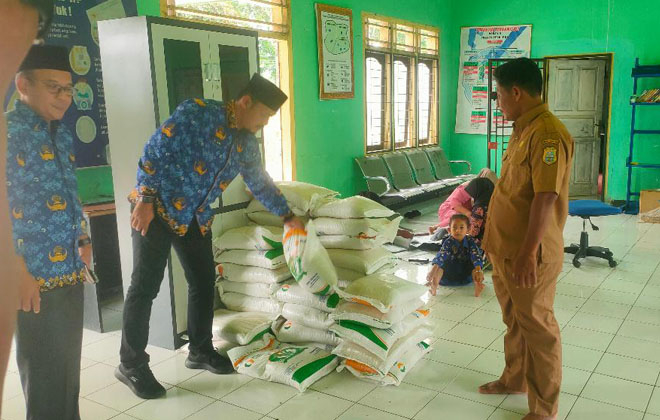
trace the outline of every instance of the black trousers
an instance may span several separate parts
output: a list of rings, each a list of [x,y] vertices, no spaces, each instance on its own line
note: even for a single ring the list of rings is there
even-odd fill
[[[79,284],[72,286],[67,286],[41,293],[41,308],[39,313],[19,311],[17,319],[16,338],[16,357],[27,408],[26,420],[80,420],[79,405],[81,349],[82,345],[84,284]]]
[[[149,326],[152,304],[159,291],[172,245],[183,266],[188,286],[187,332],[190,340],[189,349],[191,353],[204,353],[213,351],[212,338],[212,330],[215,274],[211,235],[202,236],[196,221],[191,224],[186,235],[181,237],[172,233],[162,220],[155,216],[148,230],[147,235],[143,237],[140,232],[132,230],[133,258],[133,269],[130,286],[124,302],[122,341],[120,352],[121,363],[128,368],[134,368],[149,362],[149,356],[145,351],[149,333]]]

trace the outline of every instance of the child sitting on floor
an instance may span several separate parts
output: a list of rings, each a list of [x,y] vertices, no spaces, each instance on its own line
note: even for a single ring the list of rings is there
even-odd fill
[[[483,264],[480,249],[473,238],[467,235],[470,222],[468,217],[463,214],[455,214],[450,218],[449,231],[450,235],[445,238],[437,255],[433,261],[433,265],[427,277],[427,284],[430,288],[431,294],[435,297],[438,285],[449,286],[462,286],[474,281],[474,294],[478,297],[484,289],[484,275],[482,270]]]

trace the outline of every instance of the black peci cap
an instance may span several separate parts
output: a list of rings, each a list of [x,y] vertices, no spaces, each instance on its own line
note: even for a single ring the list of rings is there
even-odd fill
[[[67,48],[62,46],[42,45],[33,45],[28,52],[18,71],[37,70],[41,69],[58,70],[71,72],[71,69],[69,61],[69,56]]]
[[[287,95],[274,84],[268,80],[256,73],[255,73],[240,96],[243,96],[249,94],[253,99],[262,103],[274,111],[278,110],[288,98]]]

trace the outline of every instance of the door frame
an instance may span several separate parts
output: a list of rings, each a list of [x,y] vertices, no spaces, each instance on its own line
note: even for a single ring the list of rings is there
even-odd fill
[[[602,108],[606,111],[607,123],[605,130],[605,140],[600,153],[605,153],[604,159],[600,169],[603,175],[603,181],[602,191],[599,198],[603,202],[607,196],[609,181],[609,163],[610,139],[612,116],[613,73],[614,52],[600,53],[572,54],[564,55],[553,55],[543,56],[545,69],[543,82],[544,94],[547,99],[549,76],[550,70],[549,65],[549,61],[554,60],[601,60],[606,62],[606,75],[609,79],[609,84],[605,84],[607,95],[603,95],[603,100],[607,100],[607,104]]]

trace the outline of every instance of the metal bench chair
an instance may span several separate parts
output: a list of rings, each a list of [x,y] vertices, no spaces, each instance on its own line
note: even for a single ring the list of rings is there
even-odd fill
[[[421,150],[412,150],[404,152],[413,170],[415,178],[418,184],[427,191],[442,191],[448,189],[449,183],[443,180],[436,180],[433,174],[433,170],[427,154]]]
[[[455,185],[459,184],[474,178],[474,175],[469,175],[471,168],[471,162],[464,160],[457,160],[449,161],[443,149],[438,147],[424,149],[433,167],[435,178],[438,180],[443,180]],[[451,163],[466,165],[466,171],[460,175],[455,175],[451,168]]]

